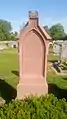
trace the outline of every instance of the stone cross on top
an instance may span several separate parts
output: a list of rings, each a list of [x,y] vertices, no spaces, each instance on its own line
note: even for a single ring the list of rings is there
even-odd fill
[[[22,99],[25,96],[27,96],[31,94],[35,95],[35,94],[39,96],[39,95],[48,93],[48,87],[46,79],[47,69],[47,57],[49,44],[49,40],[51,40],[51,38],[48,34],[39,24],[38,12],[31,12],[30,10],[29,15],[29,20],[27,24],[23,29],[24,30],[21,30],[19,38],[19,72],[20,78],[19,83],[17,87],[17,97],[18,99]]]

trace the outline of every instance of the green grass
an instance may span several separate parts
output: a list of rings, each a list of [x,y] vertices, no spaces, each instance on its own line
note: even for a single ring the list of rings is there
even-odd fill
[[[0,78],[4,79],[6,82],[15,88],[16,88],[17,83],[18,79],[17,75],[14,74],[13,71],[18,71],[18,53],[16,49],[8,49],[6,50],[5,50],[1,52],[0,53]]]
[[[18,80],[18,74],[17,76],[18,72],[17,74],[18,70],[18,51],[15,49],[9,49],[1,51],[0,52],[0,96],[7,101],[11,99],[15,96],[16,96],[16,91]]]

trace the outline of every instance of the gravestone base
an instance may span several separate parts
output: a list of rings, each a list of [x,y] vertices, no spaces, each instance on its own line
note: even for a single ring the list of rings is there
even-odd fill
[[[21,99],[30,95],[34,95],[35,97],[35,95],[39,96],[43,94],[44,95],[48,93],[48,86],[46,81],[45,83],[45,79],[43,77],[39,77],[33,78],[35,77],[31,78],[33,77],[28,77],[28,75],[26,79],[26,77],[22,78],[22,81],[21,79],[17,87],[17,99]]]

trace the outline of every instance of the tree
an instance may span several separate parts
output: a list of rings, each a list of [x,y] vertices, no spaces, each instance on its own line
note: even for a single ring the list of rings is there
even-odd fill
[[[11,23],[5,20],[1,20],[0,18],[0,41],[6,40],[10,40],[10,34],[12,29],[11,24]]]
[[[50,28],[50,33],[51,37],[55,40],[57,40],[61,39],[66,36],[65,32],[64,31],[64,27],[59,23],[54,25]]]
[[[62,40],[67,40],[67,33],[66,36],[61,39]]]
[[[18,34],[15,30],[15,32],[11,32],[10,35],[10,40],[17,40],[18,38],[17,39],[18,35]]]

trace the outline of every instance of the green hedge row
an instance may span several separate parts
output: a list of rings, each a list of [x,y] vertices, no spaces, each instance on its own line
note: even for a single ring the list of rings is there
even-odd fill
[[[10,103],[2,105],[1,107],[0,105],[0,119],[67,119],[67,103],[65,99],[59,99],[59,100],[55,97],[53,96],[55,95],[49,94],[51,95],[42,96],[38,98],[39,97],[35,97],[29,96],[31,97],[26,98],[23,100],[12,100]]]

